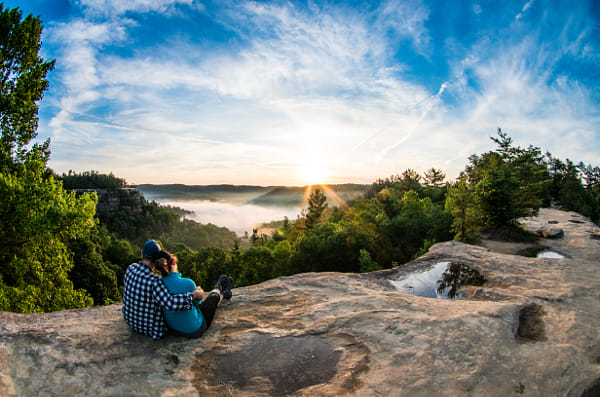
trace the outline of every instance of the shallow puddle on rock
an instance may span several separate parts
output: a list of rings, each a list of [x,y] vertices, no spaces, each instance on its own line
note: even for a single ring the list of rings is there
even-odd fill
[[[536,253],[536,258],[543,258],[558,259],[565,258],[565,256],[557,252],[550,250],[542,250]]]
[[[566,258],[566,256],[562,254],[552,250],[545,248],[537,246],[537,247],[528,248],[518,252],[518,255],[535,258],[542,258],[557,259]]]
[[[215,373],[223,382],[232,384],[241,390],[256,388],[269,391],[268,395],[277,396],[287,395],[309,386],[326,383],[335,375],[341,352],[335,350],[324,341],[316,337],[305,336],[301,337],[285,337],[277,338],[267,335],[257,334],[244,350],[229,352],[215,358]]]
[[[468,285],[482,285],[486,280],[479,272],[462,263],[440,262],[427,270],[420,272],[414,272],[398,280],[391,280],[391,283],[399,290],[408,294],[429,298],[448,299],[459,299],[463,297],[458,291],[461,287]]]

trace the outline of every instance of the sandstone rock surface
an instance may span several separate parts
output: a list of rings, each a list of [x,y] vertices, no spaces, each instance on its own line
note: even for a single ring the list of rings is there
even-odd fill
[[[121,317],[121,305],[30,315],[0,312],[0,395],[214,396],[338,396],[463,396],[592,396],[600,392],[600,232],[597,226],[575,213],[542,208],[539,216],[522,222],[534,232],[550,225],[565,231],[561,239],[543,240],[538,243],[566,256],[563,260],[513,256],[521,247],[489,243],[488,248],[452,242],[437,244],[424,256],[405,266],[369,274],[302,274],[234,290],[234,298],[222,305],[209,332],[195,341],[169,335],[158,342],[131,332]],[[440,300],[408,295],[399,291],[389,282],[442,261],[459,262],[477,270],[488,280],[482,287],[463,287],[464,300]]]

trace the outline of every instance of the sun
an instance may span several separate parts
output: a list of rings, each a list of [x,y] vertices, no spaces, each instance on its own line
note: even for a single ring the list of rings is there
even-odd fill
[[[315,185],[322,184],[324,180],[327,175],[326,170],[318,166],[310,166],[304,166],[299,169],[299,175],[302,180],[308,185]]]

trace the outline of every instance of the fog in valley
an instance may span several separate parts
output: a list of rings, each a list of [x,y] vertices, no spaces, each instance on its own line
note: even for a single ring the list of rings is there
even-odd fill
[[[189,211],[193,211],[193,213],[185,217],[204,224],[212,223],[218,226],[223,226],[235,232],[240,236],[244,236],[245,232],[252,235],[252,229],[263,223],[267,223],[276,220],[280,220],[287,216],[290,220],[294,220],[301,211],[302,207],[266,206],[261,206],[250,204],[234,204],[227,202],[218,202],[203,200],[156,200],[161,204],[179,207]]]
[[[202,224],[211,223],[218,226],[226,227],[241,236],[264,223],[280,220],[287,216],[291,220],[295,220],[307,203],[307,198],[312,190],[317,187],[324,191],[330,206],[335,206],[360,196],[365,193],[369,185],[350,184],[291,187],[285,186],[262,187],[258,186],[212,185],[203,186],[174,184],[168,185],[147,185],[136,185],[147,200],[174,207],[178,207],[194,213],[185,216]]]

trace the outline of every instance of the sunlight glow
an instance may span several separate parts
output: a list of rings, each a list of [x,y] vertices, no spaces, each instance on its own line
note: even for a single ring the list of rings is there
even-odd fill
[[[332,190],[329,186],[325,185],[320,185],[319,187],[323,190],[328,198],[329,204],[333,206],[337,206],[343,209],[348,209],[348,207],[347,203]]]
[[[305,188],[303,202],[307,205],[311,194],[315,189],[319,189],[326,195],[330,208],[336,206],[343,209],[348,210],[348,204],[328,186],[325,184],[319,184],[317,185],[307,185]]]
[[[298,171],[300,178],[308,185],[317,185],[323,183],[324,179],[327,175],[324,169],[320,167],[310,165],[312,166],[305,166],[301,167]]]

